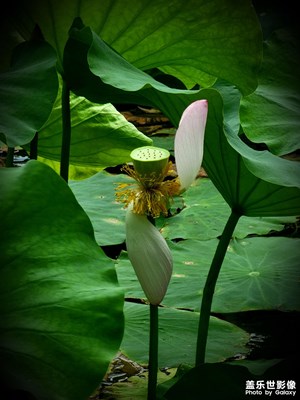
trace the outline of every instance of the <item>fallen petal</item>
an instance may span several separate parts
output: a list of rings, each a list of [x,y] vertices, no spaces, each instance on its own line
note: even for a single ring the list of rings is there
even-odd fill
[[[165,240],[160,233],[147,218],[145,215],[139,215],[132,212],[132,207],[129,207],[126,214],[126,242],[128,255],[139,281],[146,296],[151,304],[156,305],[160,304],[164,297],[171,277],[173,264],[170,250]]]
[[[190,104],[183,113],[176,133],[174,146],[176,167],[181,184],[181,189],[186,190],[194,181],[200,169],[203,157],[204,136],[208,110],[208,104],[207,100],[199,100]]]

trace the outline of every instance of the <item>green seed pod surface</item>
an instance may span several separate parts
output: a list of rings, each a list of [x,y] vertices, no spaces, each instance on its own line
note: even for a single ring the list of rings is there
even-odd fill
[[[160,177],[165,169],[168,163],[170,154],[168,150],[152,146],[143,146],[145,147],[140,147],[133,150],[130,155],[134,165],[136,171],[141,177],[146,178]]]

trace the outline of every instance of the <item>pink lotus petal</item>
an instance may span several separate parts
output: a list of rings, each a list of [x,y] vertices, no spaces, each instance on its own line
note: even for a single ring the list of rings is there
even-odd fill
[[[129,207],[126,214],[126,243],[128,255],[139,281],[146,296],[150,303],[156,305],[160,304],[164,297],[167,290],[172,273],[173,264],[170,250],[165,240],[160,233],[147,218],[145,215],[139,215],[132,212],[132,208]]]
[[[186,190],[194,181],[200,169],[203,157],[204,136],[208,110],[208,104],[207,100],[199,100],[190,104],[183,113],[175,137],[175,142],[174,146],[175,150],[175,158],[176,166],[181,185],[182,190]]]

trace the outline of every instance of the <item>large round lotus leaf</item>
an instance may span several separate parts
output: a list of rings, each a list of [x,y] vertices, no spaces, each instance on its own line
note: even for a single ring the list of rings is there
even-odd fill
[[[30,392],[39,400],[80,400],[88,398],[101,381],[111,360],[117,352],[123,333],[123,294],[117,283],[116,275],[113,263],[103,253],[95,241],[92,226],[87,216],[76,200],[66,183],[50,168],[36,161],[31,161],[21,168],[0,169],[1,189],[0,195],[1,221],[0,317],[1,367],[1,381],[13,389],[21,389]]]
[[[295,239],[280,237],[256,237],[239,240],[234,240],[229,246],[216,286],[212,308],[213,312],[234,312],[261,309],[300,310],[299,287],[300,274],[299,273],[300,239]],[[172,277],[165,297],[162,303],[165,306],[199,311],[204,287],[209,268],[217,246],[218,239],[204,241],[194,240],[184,240],[177,243],[168,242],[173,256],[174,265]],[[126,293],[127,298],[145,298],[125,252],[124,252],[118,261],[117,270],[119,281]]]
[[[77,199],[88,215],[94,227],[96,241],[100,245],[111,245],[123,243],[125,240],[125,210],[122,204],[116,202],[115,192],[119,184],[130,183],[135,182],[130,178],[124,174],[116,175],[112,175],[105,172],[100,172],[95,175],[87,179],[79,181],[73,181],[69,183],[71,188]]]
[[[170,239],[182,238],[187,239],[201,239],[206,240],[220,236],[230,212],[229,207],[210,180],[205,178],[197,180],[182,197],[176,197],[171,205],[171,211],[175,213],[178,208],[184,208],[179,214],[167,219],[161,219],[157,222],[157,226],[161,226],[161,231],[164,236]],[[123,174],[115,175],[109,174],[104,171],[96,174],[90,178],[78,181],[71,181],[69,184],[77,200],[87,213],[93,225],[97,243],[102,246],[119,244],[125,242],[125,211],[122,204],[116,202],[115,191],[119,184],[136,182]],[[293,222],[296,217],[265,217],[261,218],[251,217],[241,217],[233,236],[243,238],[250,234],[266,234],[273,230],[278,231],[282,230],[285,223]]]
[[[205,240],[219,237],[222,232],[230,214],[230,208],[213,184],[210,179],[205,178],[196,180],[192,186],[182,195],[186,206],[179,214],[165,220],[162,231],[163,235],[170,239],[194,239]],[[271,231],[279,231],[283,229],[285,223],[294,222],[296,217],[251,217],[241,216],[233,235],[238,238],[243,238],[251,234],[267,234]]]
[[[159,367],[172,367],[177,366],[182,363],[194,364],[196,347],[199,313],[164,307],[158,309],[159,321]],[[130,303],[126,303],[124,308],[126,325],[124,336],[121,346],[121,351],[130,358],[142,364],[148,364],[149,320],[149,306],[140,304]],[[223,361],[226,358],[242,352],[247,353],[245,346],[249,338],[247,333],[234,325],[213,317],[211,317],[207,350],[207,362]]]
[[[212,310],[216,312],[234,312],[258,309],[300,310],[299,289],[299,274],[300,240],[281,237],[262,238],[258,237],[232,241],[228,249],[215,289]],[[201,297],[211,260],[217,244],[216,241],[191,241],[187,240],[170,245],[174,259],[174,271],[164,303],[170,306],[191,307],[199,310]],[[185,306],[182,303],[184,298]]]
[[[230,312],[260,309],[300,310],[300,299],[299,295],[300,285],[300,273],[299,269],[300,249],[300,239],[296,239],[281,237],[259,238],[255,238],[233,241],[228,248],[227,254],[219,276],[213,303],[213,310],[222,312],[230,311]]]

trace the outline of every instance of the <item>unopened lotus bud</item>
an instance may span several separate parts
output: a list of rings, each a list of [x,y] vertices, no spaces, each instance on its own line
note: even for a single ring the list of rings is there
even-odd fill
[[[208,100],[197,100],[189,105],[183,112],[175,138],[174,149],[176,166],[181,185],[182,191],[186,190],[194,181],[200,169],[203,157],[204,138],[208,111]]]
[[[160,304],[166,293],[172,273],[173,264],[171,252],[164,238],[153,224],[149,221],[145,215],[139,215],[132,212],[132,207],[130,206],[127,211],[126,216],[126,243],[128,256],[143,290],[147,298],[151,304],[156,305]]]

